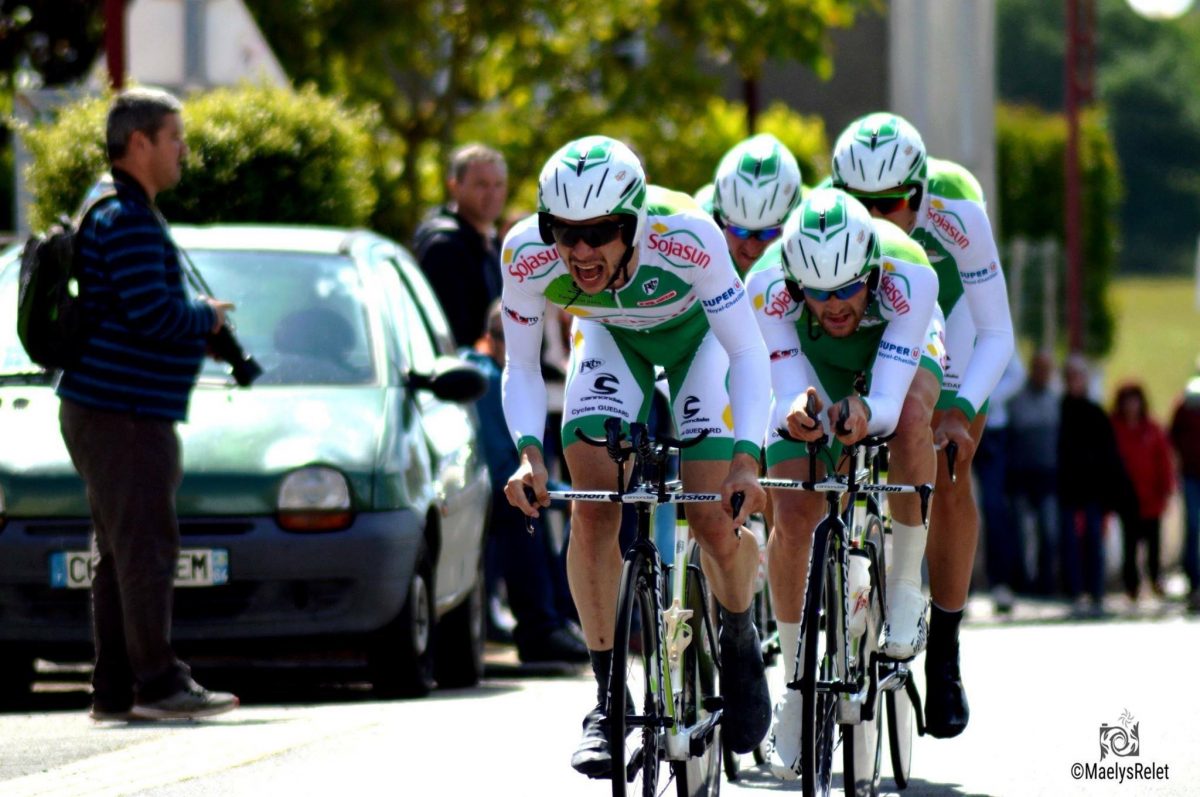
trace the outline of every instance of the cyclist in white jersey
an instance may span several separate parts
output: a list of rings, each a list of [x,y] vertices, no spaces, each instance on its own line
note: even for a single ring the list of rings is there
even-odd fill
[[[792,479],[810,478],[806,447],[783,439],[776,430],[784,426],[798,440],[811,440],[828,431],[839,443],[852,444],[867,435],[895,434],[890,443],[890,477],[901,483],[931,483],[935,466],[930,423],[939,392],[944,355],[934,321],[938,279],[919,247],[891,223],[872,219],[863,206],[842,191],[825,188],[812,190],[786,222],[781,242],[771,246],[751,272],[748,285],[758,323],[770,353],[774,400],[766,457],[771,476]],[[781,646],[789,663],[796,652],[813,531],[825,513],[824,497],[817,494],[774,489],[775,525],[769,540],[769,575]],[[917,495],[889,497],[893,518],[893,550],[888,580],[884,653],[899,659],[913,658],[923,648],[926,636],[925,599],[921,591],[921,568],[926,536]],[[788,689],[778,705],[770,743],[771,767],[778,776],[791,780],[799,774],[801,703],[799,691]],[[810,393],[827,412],[810,419],[805,408]],[[838,420],[843,418],[849,433],[836,434]],[[794,667],[789,664],[783,672],[789,681]]]
[[[758,635],[749,613],[759,555],[754,538],[733,532],[766,501],[756,474],[769,406],[769,366],[762,338],[744,332],[753,326],[753,312],[717,227],[688,196],[646,186],[643,167],[628,147],[610,137],[590,136],[570,143],[550,157],[539,177],[539,213],[515,225],[502,245],[503,307],[507,349],[503,397],[506,419],[522,458],[505,491],[510,502],[532,517],[549,504],[541,443],[546,416],[539,352],[547,301],[561,306],[576,317],[563,409],[565,455],[575,489],[609,489],[613,466],[605,451],[577,441],[575,429],[602,438],[605,417],[617,416],[628,422],[647,419],[656,365],[667,369],[672,409],[681,438],[709,432],[703,443],[683,451],[682,477],[689,490],[721,492],[724,504],[688,504],[687,519],[702,548],[702,565],[721,610],[722,689],[725,699],[723,738],[734,750],[749,751],[766,735],[771,711]],[[567,571],[598,684],[597,705],[585,717],[583,739],[571,760],[576,770],[593,777],[607,777],[611,760],[603,710],[611,660],[621,558],[617,543],[620,509],[617,505],[579,502],[573,507]],[[730,501],[734,491],[746,494],[742,509],[733,517]],[[528,502],[523,488],[531,487],[537,500]]]
[[[851,123],[838,139],[833,153],[832,184],[855,195],[874,215],[892,221],[923,247],[940,278],[939,305],[944,317],[947,364],[943,389],[933,421],[935,443],[940,449],[950,442],[957,443],[957,482],[951,483],[944,457],[940,457],[927,549],[932,611],[925,665],[927,684],[925,703],[926,726],[933,737],[956,737],[967,726],[969,710],[959,666],[958,628],[965,607],[978,537],[979,520],[968,469],[984,429],[988,400],[1013,352],[1013,329],[1003,272],[980,185],[968,171],[955,163],[929,158],[920,135],[905,119],[890,113],[873,113]]]
[[[737,144],[724,155],[716,170],[711,204],[712,216],[724,233],[729,250],[739,274],[744,276],[761,256],[769,244],[780,237],[784,223],[790,211],[799,204],[802,187],[800,170],[795,158],[785,145],[772,135],[763,133],[753,136]]]

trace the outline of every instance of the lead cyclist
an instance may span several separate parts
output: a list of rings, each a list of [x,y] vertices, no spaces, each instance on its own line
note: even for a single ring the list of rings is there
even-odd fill
[[[538,357],[547,302],[562,306],[576,318],[563,409],[565,456],[577,490],[610,489],[613,469],[606,451],[575,440],[576,429],[601,438],[606,417],[645,422],[649,411],[656,365],[667,369],[673,416],[682,438],[708,431],[705,441],[682,452],[682,475],[691,490],[723,493],[723,504],[687,504],[687,521],[702,550],[702,566],[720,609],[721,688],[725,698],[722,738],[734,751],[749,752],[764,738],[770,722],[770,704],[758,634],[750,614],[759,549],[752,535],[734,534],[750,514],[762,510],[766,495],[757,482],[758,460],[767,420],[770,380],[766,350],[760,335],[745,333],[754,326],[752,310],[718,228],[689,196],[647,186],[643,169],[636,156],[621,141],[593,135],[568,143],[548,160],[539,176],[539,212],[515,225],[502,245],[503,315],[507,347],[503,399],[506,419],[522,460],[505,489],[510,502],[532,517],[549,503],[541,440],[547,400]],[[607,777],[612,767],[605,710],[622,558],[618,545],[619,505],[575,502],[568,554],[568,576],[597,681],[597,704],[584,718],[582,741],[572,757],[573,768],[592,777]],[[740,490],[746,497],[735,518],[730,498]],[[526,486],[534,491],[535,501],[526,500]]]
[[[922,137],[909,122],[892,113],[873,113],[852,122],[837,139],[832,158],[832,184],[855,196],[875,216],[895,223],[923,247],[940,280],[938,302],[943,318],[947,362],[942,390],[933,419],[934,443],[940,449],[950,442],[958,444],[956,467],[962,476],[952,483],[943,456],[939,460],[926,552],[932,601],[930,632],[925,663],[927,689],[925,707],[927,730],[937,738],[958,736],[968,724],[969,708],[960,673],[958,631],[965,607],[978,538],[979,518],[968,470],[985,425],[988,398],[998,382],[1013,352],[1013,330],[1004,276],[980,185],[968,170],[952,162],[928,158]]]

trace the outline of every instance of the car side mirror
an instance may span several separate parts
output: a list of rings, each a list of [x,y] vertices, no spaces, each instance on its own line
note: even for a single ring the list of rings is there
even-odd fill
[[[462,403],[472,402],[482,397],[487,390],[488,384],[485,376],[479,369],[465,361],[456,357],[445,356],[437,358],[432,371],[427,374],[411,371],[407,378],[408,388],[415,390],[428,390],[441,400]]]

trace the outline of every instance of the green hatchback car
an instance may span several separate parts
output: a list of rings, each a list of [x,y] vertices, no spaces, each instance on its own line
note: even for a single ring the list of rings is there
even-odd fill
[[[192,398],[188,423],[181,424],[184,476],[177,500],[182,543],[176,581],[173,637],[182,654],[260,659],[264,656],[330,654],[362,663],[381,695],[422,695],[434,686],[472,686],[482,674],[483,616],[482,550],[490,488],[470,402],[485,389],[480,373],[453,356],[453,343],[438,301],[404,247],[368,231],[278,226],[178,227],[172,232],[218,297],[236,302],[237,338],[264,370],[250,388],[237,387],[226,364],[207,360]],[[60,437],[52,379],[27,360],[11,320],[0,329],[0,693],[28,690],[35,658],[85,659],[91,656],[89,518],[87,499]],[[15,310],[20,259],[13,251],[0,260],[0,305]]]

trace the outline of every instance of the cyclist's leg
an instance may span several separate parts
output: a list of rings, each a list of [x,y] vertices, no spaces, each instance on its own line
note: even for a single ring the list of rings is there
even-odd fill
[[[622,348],[603,325],[584,321],[577,324],[576,346],[570,360],[564,398],[563,450],[576,490],[607,490],[615,487],[615,467],[605,450],[575,440],[576,427],[593,437],[604,437],[603,424],[606,417],[619,417],[627,422],[645,419],[652,375],[649,363]],[[572,526],[567,555],[568,579],[597,682],[597,705],[584,720],[584,738],[572,759],[572,766],[585,774],[594,776],[607,774],[611,765],[603,711],[611,666],[615,617],[621,567],[621,555],[618,543],[620,505],[577,501],[572,508]]]
[[[892,518],[892,547],[886,580],[886,623],[884,652],[896,658],[904,659],[913,657],[923,649],[927,632],[924,597],[921,588],[921,569],[927,534],[921,515],[920,500],[916,494],[901,494],[888,497]],[[889,442],[889,481],[905,484],[931,483],[935,476],[935,456],[930,425],[940,388],[939,373],[935,365],[923,357],[903,405],[894,438]]]
[[[736,534],[731,520],[718,503],[687,504],[685,510],[690,530],[700,546],[702,567],[720,609],[721,627],[722,690],[726,703],[723,737],[729,748],[740,754],[751,750],[765,737],[771,711],[759,636],[752,617],[754,585],[758,564],[758,546],[753,534]],[[711,330],[700,341],[693,355],[668,364],[668,381],[672,389],[672,407],[681,438],[687,439],[707,430],[709,435],[703,442],[682,452],[682,479],[689,491],[717,493],[728,474],[734,448],[731,407],[727,385],[729,358]]]
[[[965,728],[969,718],[969,710],[959,668],[959,626],[964,612],[978,540],[979,518],[971,475],[973,452],[963,450],[956,471],[956,481],[951,482],[947,457],[938,455],[936,462],[935,498],[932,505],[926,554],[928,563],[931,600],[929,642],[925,660],[926,682],[926,724],[931,735],[940,738],[956,736]],[[948,364],[933,421],[936,430],[948,413],[960,413],[954,407],[963,372],[973,353],[975,330],[966,307],[960,303],[947,321],[946,330]],[[986,417],[986,406],[967,426],[975,449],[983,436]]]

